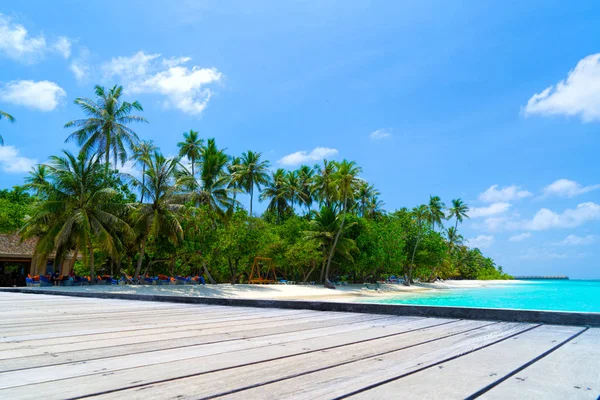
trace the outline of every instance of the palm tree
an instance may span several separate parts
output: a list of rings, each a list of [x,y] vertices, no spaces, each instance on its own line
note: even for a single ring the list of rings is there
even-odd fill
[[[29,174],[25,179],[26,184],[25,186],[29,189],[33,190],[38,198],[42,198],[44,194],[46,186],[47,186],[49,177],[49,167],[43,164],[39,164],[32,168]]]
[[[374,186],[365,181],[363,181],[360,185],[357,192],[356,196],[359,204],[360,215],[364,217],[367,215],[367,209],[373,198],[376,198],[380,193]]]
[[[302,165],[297,171],[298,175],[298,181],[300,188],[301,194],[301,201],[305,204],[307,208],[307,212],[310,212],[310,209],[313,202],[313,193],[312,189],[315,170],[311,167],[306,165]]]
[[[262,186],[268,184],[269,174],[268,176],[269,162],[261,159],[262,154],[259,152],[248,151],[242,154],[241,161],[235,172],[236,175],[239,176],[241,187],[244,191],[250,195],[250,206],[249,210],[252,217],[253,213],[253,199],[254,187],[256,186],[260,192]]]
[[[7,113],[0,110],[0,120],[4,118],[8,120],[9,122],[13,123],[16,121],[14,117]],[[2,136],[0,134],[0,145],[3,145],[4,143]]]
[[[285,178],[287,187],[287,191],[292,210],[293,210],[295,205],[302,203],[303,193],[302,188],[299,177],[297,171],[287,171]]]
[[[414,260],[417,250],[419,244],[422,236],[423,230],[425,223],[429,221],[430,215],[430,208],[425,205],[421,205],[412,209],[411,216],[417,229],[417,233],[415,243],[413,250],[409,267],[409,271],[407,279],[405,281],[405,285],[410,285],[413,281],[412,277],[413,275],[414,264]]]
[[[185,140],[176,144],[179,148],[179,158],[187,157],[191,164],[191,173],[194,178],[195,176],[195,171],[194,171],[196,160],[198,160],[200,156],[203,143],[202,139],[198,138],[198,132],[191,130],[189,132],[183,134]]]
[[[44,200],[38,203],[32,217],[26,223],[22,230],[23,237],[40,236],[34,253],[44,260],[51,252],[56,251],[56,260],[62,260],[71,251],[80,252],[84,257],[90,269],[90,278],[95,282],[94,246],[98,247],[114,259],[118,258],[118,250],[121,246],[121,239],[131,231],[126,222],[117,216],[123,214],[125,206],[113,202],[116,191],[104,186],[102,167],[98,160],[98,155],[90,155],[83,151],[76,156],[67,151],[63,151],[64,157],[53,156],[47,170],[39,168],[28,184],[44,195]]]
[[[105,169],[108,174],[110,159],[110,152],[114,155],[115,169],[119,159],[122,164],[127,160],[127,152],[126,145],[131,148],[138,142],[138,135],[126,125],[133,122],[147,122],[144,117],[130,115],[133,110],[143,111],[141,104],[136,101],[132,103],[122,101],[123,87],[115,85],[107,91],[104,87],[96,85],[94,91],[97,98],[96,101],[86,98],[78,98],[74,101],[84,112],[89,118],[67,122],[65,128],[74,127],[78,129],[67,137],[66,142],[75,141],[86,152],[94,150],[105,157]]]
[[[444,209],[445,205],[441,200],[439,196],[430,196],[430,200],[428,206],[428,215],[427,219],[433,230],[435,231],[436,225],[443,228],[442,220],[445,219]]]
[[[133,154],[132,158],[135,160],[135,164],[141,164],[142,168],[142,184],[140,204],[144,202],[145,190],[144,192],[146,174],[145,174],[147,162],[155,151],[158,149],[153,143],[150,139],[149,141],[142,141],[133,147]]]
[[[384,202],[380,200],[377,196],[372,196],[369,200],[366,206],[366,212],[365,216],[369,218],[374,219],[378,218],[383,215],[385,211],[384,212],[383,205],[384,207]]]
[[[464,241],[464,237],[462,235],[458,234],[458,232],[455,227],[451,227],[446,230],[449,247],[449,249],[451,254],[453,253],[456,246],[458,246],[462,245]]]
[[[192,193],[192,197],[196,204],[204,204],[222,216],[226,210],[232,209],[237,202],[229,195],[236,193],[237,189],[231,184],[231,178],[226,171],[229,157],[225,154],[224,149],[218,149],[214,138],[210,138],[207,142],[201,149],[200,158],[199,157],[200,175],[199,180],[195,179],[184,167],[184,178],[182,182]]]
[[[356,221],[341,227],[340,222],[340,217],[331,207],[323,206],[319,212],[314,212],[314,217],[310,222],[310,229],[304,233],[307,240],[316,240],[320,243],[323,254],[323,261],[320,276],[320,282],[322,283],[325,272],[325,268],[329,253],[333,247],[333,243],[335,242],[336,234],[341,228],[343,232],[335,247],[335,254],[352,262],[353,258],[351,253],[357,251],[357,247],[355,241],[342,235],[356,225]]]
[[[335,193],[334,174],[336,170],[336,163],[332,161],[323,160],[323,166],[315,165],[316,173],[313,180],[313,192],[317,195],[320,205],[324,204],[331,207],[333,204]]]
[[[291,207],[288,203],[289,196],[288,187],[286,180],[286,171],[280,168],[273,172],[267,184],[264,188],[260,196],[260,201],[269,200],[267,210],[276,214],[277,222],[279,223],[285,214],[291,211]]]
[[[333,180],[335,183],[335,191],[337,199],[340,201],[342,215],[340,227],[335,237],[332,248],[331,248],[325,272],[325,283],[327,287],[333,288],[333,286],[329,280],[329,273],[331,261],[333,257],[338,240],[344,228],[344,224],[347,211],[348,198],[352,198],[361,180],[357,178],[362,169],[353,161],[344,160],[340,163],[336,163],[337,169],[333,176]]]
[[[142,186],[144,191],[148,194],[149,203],[137,204],[132,216],[134,230],[140,239],[140,250],[134,277],[139,277],[145,253],[147,240],[151,234],[155,237],[166,236],[175,244],[183,238],[183,231],[179,219],[184,210],[185,197],[178,194],[181,184],[176,178],[175,174],[178,163],[177,159],[167,159],[156,150],[147,161],[147,168],[145,172],[146,180],[144,184],[140,181],[134,178],[135,185]]]
[[[455,230],[456,230],[459,222],[462,223],[464,218],[469,218],[467,214],[469,210],[468,205],[463,202],[461,198],[457,198],[452,200],[452,207],[448,210],[448,214],[447,219],[455,218]]]

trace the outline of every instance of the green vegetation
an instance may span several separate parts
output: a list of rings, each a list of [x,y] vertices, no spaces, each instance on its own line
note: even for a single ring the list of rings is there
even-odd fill
[[[77,271],[89,271],[92,275],[124,271],[135,276],[147,274],[190,275],[202,274],[211,282],[246,283],[254,256],[273,258],[279,278],[297,281],[319,281],[330,287],[334,281],[363,282],[381,280],[393,275],[405,278],[406,284],[443,278],[468,279],[509,279],[507,275],[479,250],[466,248],[458,227],[468,215],[468,205],[455,198],[449,210],[438,196],[430,196],[428,204],[386,212],[375,188],[359,177],[362,169],[353,161],[327,161],[313,167],[304,165],[295,170],[271,170],[260,152],[248,151],[237,157],[230,156],[211,138],[202,139],[194,129],[184,133],[177,158],[166,158],[152,142],[140,141],[128,124],[146,119],[129,115],[132,110],[142,111],[141,104],[121,101],[122,87],[116,86],[107,91],[97,85],[95,92],[98,100],[76,99],[88,118],[70,122],[65,126],[78,128],[68,137],[82,146],[78,155],[67,152],[32,170],[24,186],[0,192],[0,232],[19,230],[24,237],[40,236],[36,251],[43,255],[55,250],[59,258],[73,251],[84,259],[76,265]],[[128,153],[142,172],[139,178],[120,173],[117,166],[127,160]],[[261,216],[253,215],[253,201],[257,199],[268,204]],[[249,195],[249,213],[239,201],[240,192]],[[130,188],[138,189],[139,197],[131,192]]]
[[[6,119],[10,122],[15,122],[15,118],[9,114],[0,110],[0,120],[2,119]],[[0,135],[0,145],[2,145],[4,144],[2,135]]]

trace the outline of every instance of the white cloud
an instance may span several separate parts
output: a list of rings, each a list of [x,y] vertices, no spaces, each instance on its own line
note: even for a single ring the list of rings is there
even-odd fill
[[[23,80],[19,81],[13,81],[6,84],[0,92],[0,99],[7,102],[43,111],[52,111],[63,101],[66,96],[66,92],[54,82],[46,81],[40,81],[36,82],[29,80]]]
[[[512,242],[520,242],[525,240],[531,237],[532,236],[531,233],[526,232],[524,233],[523,233],[511,236],[508,240]]]
[[[466,242],[467,246],[471,247],[472,248],[479,248],[481,249],[490,247],[494,242],[494,237],[490,235],[479,235],[479,236],[467,240]]]
[[[13,146],[0,146],[0,166],[3,171],[10,173],[17,173],[28,172],[37,162],[35,159],[19,156],[19,151]]]
[[[501,202],[493,203],[488,206],[480,207],[474,207],[470,209],[468,214],[470,218],[488,217],[490,216],[500,214],[505,212],[511,207],[511,203]]]
[[[600,119],[600,53],[587,56],[579,61],[574,69],[569,72],[567,78],[531,97],[524,108],[525,115],[537,114],[545,116],[554,115],[579,116],[584,122],[588,122]]]
[[[547,186],[542,190],[545,196],[554,196],[570,198],[595,190],[600,188],[600,184],[584,186],[574,181],[566,179],[560,179]]]
[[[63,56],[66,60],[70,57],[71,53],[71,46],[72,44],[70,39],[66,37],[62,36],[57,39],[53,46],[53,49]]]
[[[75,77],[78,82],[82,82],[86,81],[89,75],[90,68],[88,64],[88,61],[90,54],[89,50],[85,47],[81,47],[79,50],[79,55],[70,64],[69,68]]]
[[[36,36],[32,36],[24,26],[13,22],[10,17],[0,14],[0,53],[2,53],[7,57],[25,63],[33,63],[41,59],[46,52],[52,51],[57,52],[67,59],[70,55],[71,41],[67,37],[61,36],[49,46],[43,34]]]
[[[334,156],[338,154],[338,150],[337,149],[322,147],[317,147],[310,152],[304,151],[299,151],[285,156],[278,161],[279,164],[291,166],[298,165],[308,162],[313,161],[320,161],[328,157]]]
[[[488,203],[507,202],[528,197],[532,196],[532,193],[519,187],[515,185],[508,186],[500,189],[499,185],[493,185],[479,196],[480,200]]]
[[[378,129],[371,133],[369,136],[372,140],[376,140],[388,138],[392,136],[391,131],[388,129]]]
[[[592,202],[580,203],[575,209],[567,209],[562,213],[557,213],[545,208],[539,210],[531,220],[522,221],[512,225],[514,227],[529,230],[546,230],[554,228],[571,228],[579,226],[589,221],[596,220],[600,220],[600,205]]]
[[[559,242],[555,243],[555,245],[560,246],[576,246],[587,245],[595,243],[599,238],[598,236],[594,235],[588,235],[583,237],[571,234],[566,237],[566,238]]]
[[[165,106],[174,107],[188,114],[199,115],[206,107],[212,95],[212,91],[206,86],[220,81],[223,75],[215,68],[202,68],[196,65],[189,68],[183,65],[190,61],[190,57],[164,58],[159,54],[146,54],[141,51],[129,57],[118,57],[103,65],[103,71],[107,80],[115,77],[120,78],[126,90],[132,93],[149,93],[160,94],[166,97]]]

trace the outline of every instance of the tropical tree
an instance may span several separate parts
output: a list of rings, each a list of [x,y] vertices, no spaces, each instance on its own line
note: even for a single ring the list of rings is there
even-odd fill
[[[231,157],[230,161],[227,166],[227,170],[229,175],[229,179],[228,188],[232,190],[234,202],[237,200],[237,193],[242,190],[242,176],[240,173],[241,157]]]
[[[368,212],[368,208],[373,199],[380,194],[378,190],[372,185],[365,181],[362,181],[359,186],[356,195],[359,207],[359,212],[362,217],[367,216]]]
[[[82,151],[76,156],[67,151],[63,151],[63,157],[52,156],[46,172],[42,173],[38,170],[35,176],[31,177],[30,187],[43,194],[45,200],[38,203],[32,216],[26,223],[22,230],[23,237],[40,236],[34,253],[44,259],[52,252],[56,250],[56,259],[59,263],[71,250],[82,254],[88,265],[92,282],[95,282],[95,268],[94,251],[95,247],[108,254],[115,260],[119,257],[118,250],[121,246],[121,241],[131,230],[125,221],[118,216],[124,214],[124,205],[114,201],[116,190],[105,187],[102,167],[98,161],[98,155],[91,155]]]
[[[421,205],[412,209],[411,215],[413,222],[416,227],[416,236],[414,245],[409,266],[408,275],[406,280],[405,278],[405,285],[410,285],[410,283],[413,283],[413,279],[414,261],[416,253],[424,232],[425,225],[429,221],[430,215],[430,211],[429,207],[425,205]]]
[[[108,175],[111,151],[114,157],[115,169],[119,160],[123,164],[127,159],[127,147],[132,148],[139,140],[137,134],[131,129],[127,125],[133,122],[148,122],[143,117],[131,115],[134,110],[143,111],[141,104],[136,101],[130,103],[122,100],[123,87],[115,85],[107,91],[103,86],[96,85],[94,89],[96,100],[85,98],[76,98],[74,103],[80,107],[88,117],[84,119],[74,120],[66,123],[65,128],[74,128],[78,129],[67,137],[66,142],[75,141],[85,153],[94,150],[105,157],[105,171]]]
[[[462,199],[458,198],[452,200],[452,207],[448,211],[447,219],[455,218],[455,230],[456,230],[459,222],[462,223],[465,218],[469,218],[467,214],[469,211],[468,205],[464,203]]]
[[[166,237],[175,244],[183,238],[183,230],[180,223],[180,219],[184,209],[183,204],[187,198],[178,192],[182,184],[176,179],[176,169],[179,161],[173,158],[167,159],[156,150],[146,162],[147,166],[145,173],[146,179],[144,183],[133,177],[134,184],[140,187],[148,194],[149,202],[131,206],[135,208],[132,214],[133,228],[140,241],[138,258],[134,278],[138,277],[141,271],[146,249],[147,241],[150,235],[154,237]]]
[[[341,204],[341,210],[342,216],[339,229],[335,237],[329,256],[325,273],[325,283],[327,287],[334,287],[329,280],[329,273],[331,261],[333,257],[338,240],[344,228],[344,226],[347,210],[348,199],[353,197],[356,189],[360,182],[357,175],[361,172],[361,168],[353,161],[344,160],[340,163],[336,163],[337,169],[333,176],[333,180],[335,183],[335,193],[337,198]]]
[[[303,193],[299,178],[297,171],[287,171],[285,179],[287,187],[287,193],[292,210],[296,204],[301,204],[302,202]]]
[[[309,166],[303,165],[297,170],[298,178],[298,183],[300,188],[301,194],[301,200],[307,208],[307,212],[310,212],[310,209],[313,202],[313,182],[315,170]]]
[[[241,188],[250,195],[250,205],[249,212],[252,217],[253,213],[253,196],[255,186],[260,191],[262,186],[266,185],[269,181],[269,177],[268,173],[269,169],[269,162],[261,159],[262,154],[259,152],[247,151],[241,155],[241,161],[234,174],[239,177]]]
[[[336,191],[334,175],[337,167],[336,162],[324,160],[323,162],[323,166],[317,165],[314,167],[316,172],[313,181],[313,192],[317,197],[320,205],[326,205],[331,207],[335,198],[335,189]]]
[[[270,200],[266,210],[275,214],[277,222],[281,222],[283,217],[292,210],[292,209],[288,202],[289,197],[287,181],[286,180],[286,171],[280,168],[273,172],[267,184],[264,188],[260,196],[260,200]]]
[[[176,144],[179,148],[179,157],[181,158],[186,157],[191,163],[191,173],[194,178],[195,176],[195,163],[199,158],[202,152],[203,140],[198,137],[198,132],[191,130],[188,132],[183,134],[185,140]]]
[[[464,237],[458,233],[457,229],[454,227],[449,227],[446,232],[450,253],[453,253],[456,246],[460,246],[462,245],[464,241]]]
[[[443,228],[442,220],[445,219],[444,209],[445,205],[441,200],[439,196],[430,196],[430,200],[428,206],[428,214],[427,219],[431,227],[435,231],[436,226]]]
[[[320,275],[320,281],[322,284],[325,278],[326,284],[332,285],[328,280],[326,268],[329,267],[329,262],[332,256],[332,252],[342,259],[353,261],[352,253],[357,251],[356,242],[352,239],[347,237],[347,232],[356,225],[356,221],[343,225],[340,216],[331,207],[323,206],[319,212],[313,212],[313,218],[310,222],[309,230],[305,231],[305,240],[315,240],[319,242],[323,253],[321,270]]]
[[[152,143],[154,142],[150,140],[148,141],[142,141],[134,146],[133,151],[133,156],[134,164],[137,165],[141,164],[142,168],[142,177],[141,194],[140,203],[144,203],[145,189],[145,183],[146,175],[145,173],[147,164],[150,158],[154,152],[159,149]]]
[[[8,120],[9,122],[13,123],[16,121],[14,117],[7,113],[0,110],[0,120],[4,118]],[[4,143],[2,136],[0,134],[0,145],[3,145]]]
[[[191,196],[196,204],[205,205],[222,217],[226,210],[231,210],[237,201],[230,196],[238,190],[231,185],[231,178],[227,171],[229,158],[225,153],[224,149],[218,149],[214,138],[210,138],[202,148],[199,161],[200,171],[199,179],[192,177],[190,172],[183,168],[183,179],[181,183],[191,192]]]

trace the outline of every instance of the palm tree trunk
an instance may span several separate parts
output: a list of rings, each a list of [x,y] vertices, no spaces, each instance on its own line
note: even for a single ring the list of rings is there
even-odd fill
[[[191,166],[192,170],[192,176],[195,180],[195,172],[194,167],[195,161],[194,157],[191,157],[192,167]]]
[[[205,261],[203,261],[203,265],[202,263],[204,273],[207,277],[208,278],[210,283],[212,284],[216,284],[216,282],[210,273],[208,269]]]
[[[458,222],[458,218],[456,218],[455,225],[455,231],[456,233]]]
[[[108,140],[107,139],[107,143],[105,151],[105,173],[108,178],[109,169],[110,157],[110,144]]]
[[[405,286],[410,286],[411,283],[413,283],[412,273],[413,273],[414,260],[416,252],[420,239],[420,232],[419,232],[415,246],[412,253],[411,260],[409,267],[409,271],[408,278],[405,282]]]
[[[146,244],[147,236],[145,235],[142,240],[140,247],[140,252],[134,276],[134,279],[138,279],[141,269],[144,257]]]
[[[140,203],[144,204],[143,203],[144,198],[145,184],[145,169],[146,167],[144,163],[143,165],[143,169],[142,174],[143,172],[142,179],[142,188],[141,199]]]
[[[88,244],[88,248],[89,254],[90,260],[89,258],[90,266],[90,281],[91,285],[96,283],[95,268],[94,251],[93,246],[90,239],[88,243]]]
[[[344,196],[343,211],[340,227],[335,237],[334,242],[330,251],[325,272],[325,286],[329,288],[334,288],[334,287],[329,280],[329,276],[330,266],[333,255],[344,225],[346,213],[346,208],[347,198],[348,197]]]
[[[253,191],[254,185],[251,185],[250,192],[251,199],[250,200],[250,216],[252,216],[253,212],[252,208],[253,198]]]

